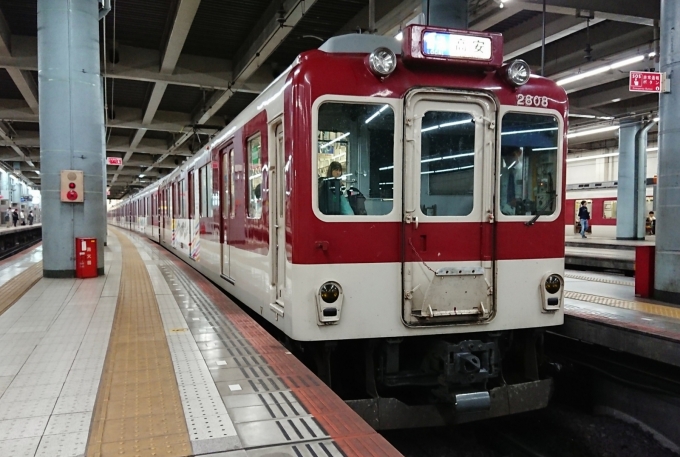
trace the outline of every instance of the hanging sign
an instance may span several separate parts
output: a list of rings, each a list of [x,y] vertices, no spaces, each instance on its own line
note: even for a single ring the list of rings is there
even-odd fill
[[[638,71],[631,71],[629,81],[629,91],[638,92],[645,92],[654,93],[665,92],[666,80],[666,73]]]
[[[106,160],[107,165],[122,165],[123,163],[123,159],[118,157],[107,157]]]

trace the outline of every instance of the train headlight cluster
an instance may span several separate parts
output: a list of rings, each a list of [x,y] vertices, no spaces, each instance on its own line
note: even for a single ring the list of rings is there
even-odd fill
[[[553,273],[549,273],[543,276],[541,284],[541,292],[544,312],[550,312],[560,310],[563,300],[564,279],[561,275]]]
[[[317,304],[318,320],[320,325],[336,324],[340,319],[343,301],[343,290],[339,283],[333,281],[329,281],[322,284],[317,293]]]
[[[505,77],[508,82],[516,86],[520,86],[526,84],[529,80],[531,75],[531,71],[529,65],[524,61],[520,59],[512,61],[509,65],[505,66]]]
[[[332,282],[329,282],[322,285],[319,291],[319,294],[322,300],[326,303],[332,304],[332,303],[336,302],[340,295],[340,291],[338,285]]]
[[[561,278],[557,275],[553,274],[548,277],[545,282],[545,288],[548,293],[553,294],[558,293],[561,288]]]
[[[385,47],[381,47],[374,50],[368,57],[368,64],[369,68],[373,74],[379,77],[385,77],[391,74],[396,69],[397,61],[395,53],[391,50]]]

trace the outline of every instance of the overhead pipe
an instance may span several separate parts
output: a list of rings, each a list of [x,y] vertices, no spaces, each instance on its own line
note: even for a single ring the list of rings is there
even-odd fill
[[[111,10],[111,0],[101,0],[101,3],[103,3],[103,7],[99,9],[99,20],[102,20]]]

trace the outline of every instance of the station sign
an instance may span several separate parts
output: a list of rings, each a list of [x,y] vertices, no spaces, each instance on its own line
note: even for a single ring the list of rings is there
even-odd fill
[[[656,93],[665,92],[666,80],[666,73],[638,71],[631,71],[629,81],[629,91],[636,92],[643,92]]]
[[[107,157],[106,160],[106,164],[109,165],[122,165],[123,163],[123,159],[118,157]]]

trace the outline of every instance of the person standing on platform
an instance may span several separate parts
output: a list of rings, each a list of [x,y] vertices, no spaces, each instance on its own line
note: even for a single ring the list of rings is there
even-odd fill
[[[34,217],[34,216],[32,211],[29,211],[28,218],[28,224],[32,226],[33,225]]]
[[[649,226],[649,231],[651,235],[655,235],[655,230],[656,220],[654,211],[650,211],[647,218],[647,222]]]
[[[5,220],[6,226],[7,228],[11,227],[12,221],[12,213],[13,215],[11,208],[8,208],[6,213],[5,216]]]
[[[14,209],[12,216],[13,225],[15,228],[19,219],[19,215],[17,209]]]
[[[22,226],[26,225],[26,223],[25,214],[23,210],[20,212],[20,216],[21,224]]]
[[[580,206],[578,215],[581,225],[581,229],[580,233],[582,238],[587,238],[585,234],[587,230],[588,226],[588,222],[590,218],[590,215],[586,205],[586,200],[582,201]]]

